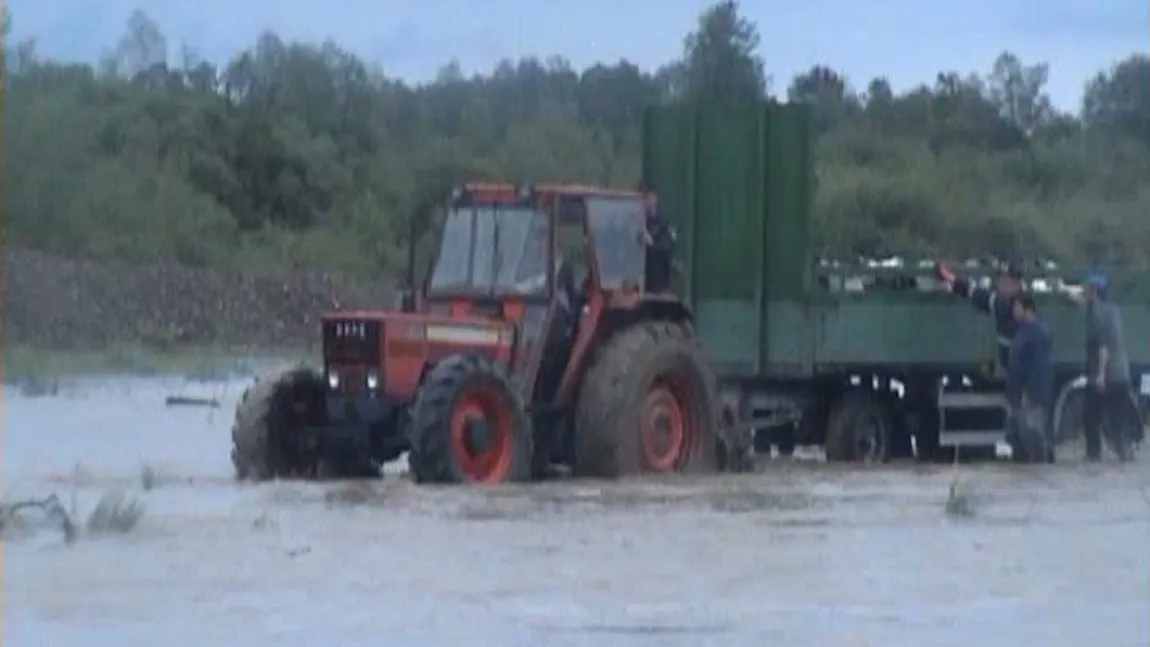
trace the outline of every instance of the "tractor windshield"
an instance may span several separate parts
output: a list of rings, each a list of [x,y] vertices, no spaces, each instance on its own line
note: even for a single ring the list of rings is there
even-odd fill
[[[548,287],[549,220],[546,215],[529,207],[483,206],[454,208],[446,218],[438,260],[429,287],[430,292],[449,292],[494,294],[544,294]]]

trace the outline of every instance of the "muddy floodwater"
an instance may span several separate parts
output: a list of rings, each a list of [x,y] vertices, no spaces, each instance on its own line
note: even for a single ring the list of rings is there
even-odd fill
[[[107,492],[127,488],[147,506],[139,525],[125,535],[81,536],[71,547],[50,527],[7,537],[4,553],[4,645],[100,646],[369,646],[705,645],[1146,647],[1150,642],[1150,452],[1133,465],[977,466],[960,468],[960,494],[969,504],[970,516],[948,515],[945,508],[955,468],[905,465],[863,470],[809,463],[767,462],[756,475],[605,483],[570,481],[492,490],[415,487],[398,474],[376,483],[239,485],[231,479],[228,432],[233,405],[247,380],[124,379],[66,382],[55,395],[34,397],[8,386],[3,407],[3,484],[6,501],[55,493],[80,518]],[[172,393],[218,399],[220,409],[164,406]]]

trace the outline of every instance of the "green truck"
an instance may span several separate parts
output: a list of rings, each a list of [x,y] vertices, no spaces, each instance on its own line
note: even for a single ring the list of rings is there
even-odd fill
[[[797,445],[824,445],[829,461],[877,461],[910,456],[950,459],[958,447],[965,456],[992,453],[1003,438],[1005,405],[992,321],[946,290],[934,276],[933,262],[892,259],[845,263],[817,258],[813,250],[812,201],[815,185],[809,112],[802,106],[771,103],[737,108],[682,106],[650,108],[644,116],[643,179],[659,191],[661,208],[678,230],[679,289],[693,309],[696,333],[720,376],[723,413],[728,423],[753,427],[760,452],[773,445],[786,455]],[[1084,271],[1037,266],[1027,273],[1028,288],[1039,296],[1040,309],[1053,327],[1056,343],[1057,398],[1051,413],[1059,439],[1067,439],[1077,430],[1083,390],[1084,321],[1080,308],[1056,292],[1084,276]],[[1122,312],[1136,387],[1144,403],[1150,387],[1150,286],[1138,276],[1111,276]],[[993,279],[994,267],[960,263],[958,271],[983,284]]]

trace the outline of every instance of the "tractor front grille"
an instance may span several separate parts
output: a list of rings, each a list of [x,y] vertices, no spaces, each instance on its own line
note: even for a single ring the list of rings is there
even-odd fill
[[[379,366],[381,361],[382,335],[382,326],[378,320],[349,319],[332,319],[323,321],[322,334],[323,351],[326,364],[353,364],[369,366]]]

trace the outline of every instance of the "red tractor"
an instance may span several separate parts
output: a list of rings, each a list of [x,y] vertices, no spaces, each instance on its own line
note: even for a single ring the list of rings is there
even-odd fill
[[[335,312],[323,317],[323,371],[300,368],[258,381],[242,397],[233,429],[233,463],[240,479],[377,476],[382,465],[407,453],[411,471],[418,482],[502,483],[540,478],[557,465],[567,465],[578,475],[599,477],[743,467],[748,443],[732,442],[720,428],[715,378],[693,337],[691,312],[673,293],[645,293],[645,211],[642,194],[575,186],[472,184],[455,190],[447,211],[437,260],[421,292],[399,311]]]

